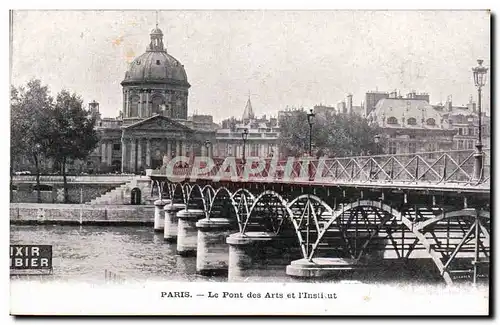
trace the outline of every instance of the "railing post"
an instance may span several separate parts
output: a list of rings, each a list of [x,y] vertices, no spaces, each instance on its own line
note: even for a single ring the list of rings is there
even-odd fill
[[[370,181],[372,180],[373,166],[373,158],[370,158],[370,168],[368,180]]]
[[[419,156],[416,156],[416,162],[415,177],[416,182],[418,182],[419,179],[418,175],[419,165]]]
[[[446,179],[446,172],[447,166],[446,168],[447,162],[447,156],[448,155],[444,154],[444,163],[443,172],[442,181],[445,181]]]
[[[395,157],[391,156],[391,166],[390,177],[392,181],[394,178],[394,158]]]

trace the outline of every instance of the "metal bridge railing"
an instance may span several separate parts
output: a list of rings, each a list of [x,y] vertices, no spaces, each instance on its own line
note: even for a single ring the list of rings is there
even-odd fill
[[[367,183],[371,182],[388,183],[406,183],[451,184],[477,186],[489,186],[491,171],[491,150],[486,148],[483,152],[481,178],[475,177],[475,152],[471,150],[459,150],[405,154],[366,156],[331,158],[291,157],[286,160],[261,159],[257,157],[249,157],[245,164],[232,158],[233,163],[222,160],[213,161],[211,167],[204,164],[195,165],[191,162],[181,167],[177,166],[165,172],[153,171],[152,176],[199,178],[218,180],[251,181],[265,180],[270,181],[330,183],[334,182],[343,183]]]

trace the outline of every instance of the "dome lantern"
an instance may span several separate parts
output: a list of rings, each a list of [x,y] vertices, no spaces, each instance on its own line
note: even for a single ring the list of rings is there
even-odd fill
[[[150,36],[151,41],[147,50],[148,51],[167,51],[164,49],[163,40],[163,35],[162,31],[158,27],[158,23],[155,28],[151,31]]]

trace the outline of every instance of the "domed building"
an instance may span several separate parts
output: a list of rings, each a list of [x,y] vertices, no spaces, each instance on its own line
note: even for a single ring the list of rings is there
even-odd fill
[[[145,53],[134,59],[125,75],[125,79],[122,81],[124,100],[123,105],[124,119],[139,119],[157,114],[159,114],[176,119],[187,119],[187,109],[188,89],[191,87],[187,80],[187,75],[183,65],[166,51],[163,44],[163,33],[158,27],[152,30],[150,35],[151,39]]]
[[[123,92],[123,105],[119,118],[99,118],[97,128],[101,141],[89,164],[92,170],[96,172],[110,171],[132,173],[142,172],[146,169],[156,169],[168,162],[171,158],[181,155],[192,157],[199,155],[212,155],[211,143],[215,143],[215,132],[217,125],[213,123],[212,116],[202,115],[188,116],[188,93],[190,86],[184,66],[178,60],[168,53],[163,42],[163,33],[157,26],[150,32],[150,41],[145,53],[132,60],[121,84]],[[99,117],[99,104],[94,101],[88,106]],[[210,144],[205,140],[213,140]]]

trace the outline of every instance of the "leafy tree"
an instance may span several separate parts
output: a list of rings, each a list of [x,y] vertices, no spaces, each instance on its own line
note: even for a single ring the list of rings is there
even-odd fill
[[[41,81],[37,79],[33,79],[27,83],[26,88],[22,87],[16,88],[11,86],[11,119],[11,175],[13,171],[14,161],[18,159],[27,158],[34,163],[36,174],[37,202],[41,202],[40,189],[40,160],[46,153],[48,149],[48,134],[47,132],[50,128],[50,121],[49,116],[52,105],[52,99],[49,95],[49,90],[47,86],[42,85]]]
[[[375,136],[381,131],[377,126],[369,125],[365,118],[355,114],[327,114],[317,114],[313,119],[313,125],[312,140],[315,156],[321,156],[325,155],[334,156],[367,155],[373,155],[381,152],[375,141]],[[297,156],[309,152],[309,125],[307,119],[307,112],[303,110],[299,111],[294,111],[290,114],[280,117],[280,132],[279,143],[285,154]]]
[[[71,94],[66,90],[62,90],[57,96],[50,117],[51,123],[49,149],[47,155],[60,163],[63,177],[64,187],[64,201],[67,202],[68,198],[68,192],[66,174],[66,166],[69,160],[84,159],[95,149],[98,142],[98,137],[94,128],[96,120],[94,116],[88,111],[83,108],[83,102],[80,96],[76,95],[75,93]]]

